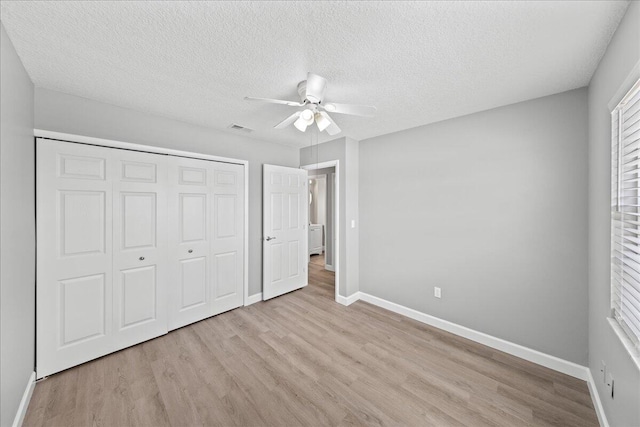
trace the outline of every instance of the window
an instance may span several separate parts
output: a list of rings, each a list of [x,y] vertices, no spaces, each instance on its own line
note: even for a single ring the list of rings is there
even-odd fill
[[[611,252],[611,300],[612,316],[635,346],[636,350],[640,349],[640,79],[612,111],[612,157]]]

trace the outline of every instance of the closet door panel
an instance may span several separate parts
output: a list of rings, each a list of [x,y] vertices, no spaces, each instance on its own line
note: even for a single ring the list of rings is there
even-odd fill
[[[113,195],[114,215],[113,228],[114,300],[113,306],[117,348],[123,348],[163,334],[167,332],[166,296],[167,290],[167,245],[166,232],[167,210],[166,188],[167,184],[167,156],[121,150],[114,150],[113,172]]]
[[[198,257],[180,261],[180,268],[179,310],[182,311],[195,308],[203,305],[207,303],[207,257]],[[206,315],[207,310],[203,310],[204,314]]]
[[[169,329],[175,329],[211,316],[210,291],[208,284],[210,275],[210,208],[211,192],[209,184],[209,177],[212,173],[212,162],[202,160],[173,157],[169,159],[169,242],[170,250],[169,257],[170,279]]]
[[[244,166],[74,143],[38,139],[37,146],[37,313],[37,378],[43,377],[161,335],[168,331],[240,306],[243,302],[244,274]]]
[[[109,353],[113,346],[111,305],[112,301],[112,195],[110,170],[112,150],[99,147],[38,139],[36,189],[38,213],[37,218],[37,287],[36,294],[37,316],[37,377],[40,378]]]
[[[212,239],[212,259],[211,263],[212,275],[212,290],[213,294],[212,303],[214,315],[243,305],[244,262],[244,165],[239,165],[214,162],[212,180],[213,194],[211,219],[213,228]]]

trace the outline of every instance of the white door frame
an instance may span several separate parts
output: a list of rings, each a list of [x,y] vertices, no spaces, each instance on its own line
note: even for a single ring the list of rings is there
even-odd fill
[[[340,253],[340,225],[339,221],[340,217],[340,185],[339,160],[331,160],[323,162],[308,165],[300,166],[301,169],[310,170],[315,170],[333,167],[335,168],[335,191],[333,194],[335,240],[334,247],[334,262],[333,266],[335,270],[335,294],[334,299],[338,303],[339,293]]]
[[[170,149],[147,145],[137,144],[113,140],[78,135],[38,129],[34,129],[34,136],[40,138],[79,143],[112,148],[116,148],[160,154],[222,162],[236,164],[244,165],[245,185],[244,191],[245,195],[244,228],[244,282],[243,303],[244,307],[250,304],[249,299],[249,161],[186,151]]]

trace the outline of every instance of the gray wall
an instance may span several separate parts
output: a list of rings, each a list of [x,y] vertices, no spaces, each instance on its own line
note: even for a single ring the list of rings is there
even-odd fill
[[[36,87],[35,96],[35,127],[41,129],[130,142],[236,158],[249,161],[249,295],[261,292],[262,285],[262,163],[286,166],[297,167],[299,162],[299,150],[289,147],[186,123],[159,116],[144,113],[99,102]]]
[[[359,142],[350,138],[346,137],[328,142],[300,149],[300,165],[302,166],[334,160],[338,160],[339,190],[339,258],[339,294],[344,297],[351,295],[359,290],[359,243],[358,204],[358,150]],[[351,220],[356,220],[356,227],[351,229]]]
[[[0,108],[0,321],[0,426],[10,426],[14,419],[21,399],[34,368],[35,342],[35,264],[34,173],[33,102],[34,88],[2,25],[0,31],[0,90],[2,94]]]
[[[609,422],[613,426],[640,426],[640,371],[634,364],[629,354],[611,328],[606,319],[610,314],[610,204],[611,140],[610,111],[607,105],[614,97],[633,68],[640,60],[640,3],[632,2],[612,39],[602,60],[590,83],[588,95],[589,123],[589,291],[589,364]],[[601,378],[600,364],[603,359],[606,363],[608,371],[613,374],[615,381],[615,399],[611,399]],[[636,78],[640,77],[640,69],[636,74]],[[631,89],[629,84],[625,89]]]
[[[431,315],[546,353],[584,365],[587,358],[587,90],[583,88],[366,140],[360,142],[360,207],[362,211],[360,241],[360,290]],[[434,297],[434,286],[442,287],[442,300]]]

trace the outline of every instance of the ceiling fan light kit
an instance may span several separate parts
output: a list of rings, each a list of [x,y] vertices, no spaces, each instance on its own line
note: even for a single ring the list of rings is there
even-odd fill
[[[315,115],[315,120],[318,128],[320,132],[326,130],[328,126],[330,126],[331,122],[319,112],[318,111]]]
[[[327,112],[368,117],[372,117],[376,111],[374,106],[328,103],[323,102],[327,83],[326,79],[318,75],[308,72],[307,79],[299,83],[297,87],[298,93],[301,98],[301,102],[290,101],[266,98],[245,97],[245,100],[255,101],[299,107],[306,107],[304,110],[295,112],[281,122],[274,126],[275,129],[282,129],[288,127],[292,122],[299,131],[304,132],[315,121],[320,132],[325,131],[330,135],[335,135],[341,132],[341,130],[327,113]]]
[[[309,109],[304,109],[300,114],[300,115],[293,125],[302,132],[305,132],[307,127],[313,123],[314,119],[314,112]]]

